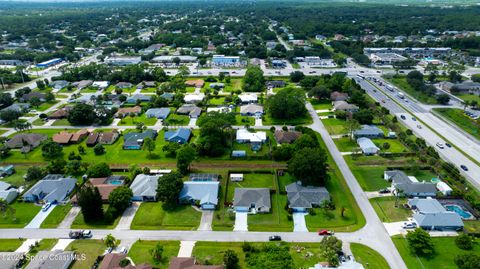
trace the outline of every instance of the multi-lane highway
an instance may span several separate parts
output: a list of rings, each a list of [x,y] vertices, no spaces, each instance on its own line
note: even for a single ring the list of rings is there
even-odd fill
[[[356,78],[360,86],[373,98],[386,108],[393,114],[397,116],[401,122],[414,132],[418,136],[425,139],[426,143],[435,148],[442,158],[458,167],[461,172],[476,188],[480,189],[480,167],[463,153],[457,147],[474,158],[480,157],[480,151],[475,151],[475,147],[479,145],[475,143],[468,145],[468,139],[457,131],[433,115],[413,100],[407,97],[403,99],[397,96],[396,93],[391,92],[382,86],[375,85],[369,81]],[[450,144],[456,147],[451,147],[444,146],[442,150],[435,144],[440,143],[445,144],[446,140],[440,136],[445,137]],[[469,170],[465,171],[459,167],[464,164]],[[400,119],[401,114],[405,116],[405,120]]]

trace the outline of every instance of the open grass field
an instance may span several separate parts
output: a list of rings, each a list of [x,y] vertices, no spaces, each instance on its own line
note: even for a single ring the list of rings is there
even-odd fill
[[[311,98],[313,99],[309,99],[310,103],[311,103],[315,110],[328,110],[332,109],[332,105],[331,101],[327,100],[321,100],[315,99]]]
[[[338,135],[347,133],[347,131],[345,129],[345,123],[347,123],[343,120],[338,119],[334,118],[330,118],[326,119],[322,119],[322,122],[329,133],[331,135]]]
[[[39,111],[44,111],[48,109],[59,102],[60,101],[52,101],[50,102],[45,102],[41,104],[38,108],[34,108]]]
[[[38,247],[33,248],[29,253],[31,255],[35,255],[40,251],[49,251],[57,244],[58,240],[59,239],[43,239],[39,241],[39,243]]]
[[[14,210],[14,214],[8,212],[4,215],[0,216],[0,228],[21,228],[27,225],[35,216],[40,210],[42,206],[37,206],[32,203],[14,202],[9,206]]]
[[[145,114],[146,113],[142,114],[143,115],[132,117],[128,116],[120,120],[121,121],[117,124],[120,126],[136,126],[137,123],[141,123],[140,122],[145,124],[145,126],[153,126],[157,122],[157,118],[147,118]]]
[[[23,177],[26,173],[28,169],[28,167],[26,166],[15,166],[15,173],[9,176],[3,178],[2,181],[10,184],[17,187],[27,184],[24,179]]]
[[[434,110],[451,122],[456,125],[469,134],[480,140],[480,124],[477,123],[472,119],[463,113],[463,110],[459,109],[451,108],[434,108]]]
[[[179,115],[171,113],[164,122],[164,126],[166,124],[170,126],[183,126],[188,125],[190,119],[188,116],[184,115]]]
[[[388,181],[384,180],[383,175],[385,170],[385,166],[357,166],[352,164],[348,164],[351,170],[363,190],[368,191],[377,191],[388,187],[391,185]]]
[[[312,120],[308,113],[304,116],[293,119],[287,120],[275,119],[266,114],[263,117],[263,125],[301,125],[312,124]]]
[[[480,96],[473,94],[457,94],[459,95],[455,95],[465,101],[477,101],[477,103],[480,103]]]
[[[404,198],[400,198],[398,203],[398,207],[395,207],[396,201],[395,203],[396,197],[386,197],[376,198],[370,199],[370,202],[382,222],[392,222],[405,221],[413,214],[411,210],[401,207],[408,201]]]
[[[409,95],[412,96],[419,101],[426,104],[437,104],[437,102],[434,96],[429,96],[426,94],[416,90],[411,87],[407,82],[406,77],[398,77],[394,78],[390,78],[386,80],[390,82],[405,92]]]
[[[180,241],[156,241],[138,240],[133,244],[128,253],[128,256],[132,259],[135,264],[147,263],[152,265],[156,268],[165,269],[163,268],[168,268],[170,257],[176,257],[178,253],[180,246]],[[158,242],[163,246],[163,259],[158,263],[154,261],[149,251],[154,248]]]
[[[74,261],[74,263],[70,267],[70,269],[90,269],[96,260],[97,256],[102,255],[106,247],[102,240],[96,240],[90,239],[86,240],[81,238],[80,240],[76,240],[71,243],[67,246],[66,250],[74,251],[78,255],[84,255],[85,259],[83,260],[79,259]]]
[[[200,222],[201,214],[200,212],[196,211],[189,205],[181,205],[171,209],[164,208],[161,202],[146,202],[142,203],[135,216],[130,229],[147,230],[156,230],[160,229],[175,230],[195,230],[198,226]]]
[[[117,225],[120,218],[120,216],[119,216],[111,223],[109,223],[103,220],[95,222],[89,223],[84,222],[83,214],[80,212],[75,219],[72,224],[71,228],[74,229],[112,229]],[[109,205],[103,205],[104,213],[107,209]]]
[[[244,173],[244,180],[240,182],[229,182],[227,198],[228,202],[233,200],[235,188],[263,188],[276,189],[275,180],[275,175],[268,173]]]
[[[43,228],[55,228],[61,223],[72,207],[70,203],[66,205],[57,205],[47,217],[43,222],[40,227]]]
[[[403,236],[394,236],[392,239],[406,264],[409,269],[423,269],[427,268],[444,269],[458,269],[454,262],[455,257],[462,254],[473,253],[480,254],[480,246],[478,243],[474,244],[474,248],[468,251],[459,249],[454,242],[455,237],[431,237],[434,244],[435,254],[431,258],[419,257],[411,253],[408,246],[408,243]]]
[[[25,240],[23,239],[0,239],[0,252],[13,252],[20,247]]]
[[[350,246],[352,253],[355,258],[355,260],[363,265],[365,269],[386,269],[390,268],[386,260],[377,252],[369,247],[368,246],[356,243],[351,243]]]

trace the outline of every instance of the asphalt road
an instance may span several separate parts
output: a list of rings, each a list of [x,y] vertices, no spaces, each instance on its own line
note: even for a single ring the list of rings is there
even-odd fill
[[[403,124],[409,128],[419,137],[423,138],[430,146],[434,147],[443,159],[454,164],[467,179],[478,189],[480,189],[480,167],[461,152],[454,147],[445,147],[441,149],[435,145],[438,142],[445,144],[445,140],[436,133],[439,133],[449,141],[453,145],[461,149],[475,159],[480,161],[480,146],[435,116],[411,99],[407,102],[384,88],[379,89],[368,82],[360,79],[356,79],[362,88],[373,98],[399,118],[401,114],[406,116],[406,120],[400,120]],[[462,164],[468,166],[468,171],[463,171],[460,167]],[[402,103],[401,107],[398,103]],[[413,120],[414,116],[417,120]]]

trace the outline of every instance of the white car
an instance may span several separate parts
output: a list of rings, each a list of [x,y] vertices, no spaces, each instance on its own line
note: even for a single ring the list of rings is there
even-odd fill
[[[444,147],[443,143],[437,142],[436,145],[438,148],[443,149],[444,149]]]
[[[405,222],[402,226],[403,229],[415,229],[417,226],[418,225],[414,222]]]
[[[45,212],[50,208],[52,204],[51,203],[47,203],[42,206],[42,211]]]

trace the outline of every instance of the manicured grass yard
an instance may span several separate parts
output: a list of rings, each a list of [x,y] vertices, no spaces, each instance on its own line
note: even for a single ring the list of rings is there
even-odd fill
[[[365,269],[386,269],[390,268],[386,260],[377,252],[369,247],[368,246],[356,243],[351,243],[350,246],[352,253],[355,258],[355,260],[363,265]]]
[[[4,217],[3,213],[0,217],[0,228],[21,228],[27,225],[35,216],[40,210],[42,206],[37,206],[32,203],[14,202],[9,206],[15,210],[14,215],[7,213]]]
[[[178,253],[180,246],[180,241],[157,241],[137,240],[132,246],[127,255],[132,259],[135,264],[147,263],[152,265],[156,268],[161,268],[159,269],[168,268],[170,257],[176,257]],[[149,251],[154,248],[158,242],[163,246],[163,258],[160,263],[156,263],[153,259]],[[210,244],[215,245],[211,243],[211,241]]]
[[[193,230],[197,228],[200,222],[201,214],[200,212],[196,211],[189,205],[180,205],[172,209],[164,209],[161,202],[143,202],[141,205],[135,216],[131,226],[132,229],[145,230],[156,230],[160,229],[179,230]]]
[[[41,104],[38,108],[34,108],[39,111],[44,111],[51,107],[59,102],[60,101],[53,101],[51,102],[45,102]]]
[[[39,243],[38,247],[36,247],[29,252],[30,255],[35,255],[40,251],[49,251],[57,244],[58,240],[59,239],[43,239],[39,241]]]
[[[402,236],[394,236],[392,239],[406,264],[409,269],[423,269],[427,268],[444,269],[458,269],[454,262],[455,257],[462,254],[473,253],[480,254],[480,246],[477,242],[472,250],[468,251],[459,249],[455,243],[455,237],[431,237],[434,244],[435,252],[434,256],[430,258],[418,257],[410,252],[406,239]]]
[[[240,182],[229,182],[227,198],[227,201],[231,201],[233,200],[235,188],[265,188],[274,189],[276,188],[275,183],[275,175],[268,173],[244,173],[244,180]]]
[[[157,118],[147,118],[145,114],[141,114],[143,115],[132,117],[128,116],[120,120],[120,121],[118,124],[118,125],[123,126],[136,126],[137,123],[141,122],[143,123],[147,126],[153,126],[157,122]]]
[[[371,204],[382,222],[391,222],[406,221],[412,214],[412,210],[404,208],[401,206],[408,201],[404,198],[400,198],[398,203],[398,207],[395,207],[395,203],[396,197],[386,197],[376,198],[370,199]]]
[[[15,166],[15,173],[9,176],[3,178],[2,181],[3,181],[17,187],[21,186],[27,183],[24,179],[23,177],[26,173],[28,169],[28,167],[24,166]],[[29,183],[32,184],[34,183]]]
[[[322,122],[329,133],[331,135],[335,135],[344,134],[346,133],[345,128],[346,121],[334,118],[329,118],[327,119],[322,119]]]
[[[225,97],[214,97],[209,100],[209,104],[213,106],[220,105],[226,104],[225,103]]]
[[[47,217],[41,225],[41,228],[55,228],[61,223],[72,207],[70,204],[66,204],[68,205],[57,205]]]
[[[170,126],[181,126],[188,125],[188,124],[190,120],[189,116],[183,115],[179,115],[171,113],[164,122],[164,125],[167,124]]]
[[[307,112],[304,116],[293,119],[286,120],[280,119],[276,119],[272,118],[267,114],[266,113],[263,117],[263,125],[300,125],[311,124],[312,120],[309,114]]]
[[[478,124],[472,119],[463,113],[463,109],[449,108],[434,108],[435,112],[436,111],[451,122],[455,124],[463,130],[478,139],[480,139],[480,124]]]
[[[236,141],[233,145],[233,149],[231,150],[243,150],[246,152],[247,156],[265,156],[269,154],[270,150],[270,148],[268,142],[262,145],[261,149],[258,151],[253,151],[250,144],[248,143],[236,143]]]
[[[255,123],[255,119],[254,117],[244,116],[239,115],[241,114],[236,114],[235,117],[235,121],[236,119],[235,125],[238,125],[243,126],[248,125],[253,126]]]
[[[13,252],[20,247],[25,240],[23,239],[0,239],[0,252]]]
[[[120,218],[120,216],[117,217],[113,222],[114,223],[108,223],[103,220],[95,222],[89,223],[85,223],[83,216],[84,215],[80,212],[73,222],[71,228],[74,229],[112,229],[117,225]],[[104,212],[107,210],[108,206],[109,205],[105,205],[103,206]]]
[[[71,126],[70,121],[69,123],[68,119],[57,119],[59,120],[55,120],[52,124],[52,126]]]
[[[310,99],[310,103],[311,103],[315,110],[328,110],[332,109],[332,105],[331,101],[327,100],[324,100]]]
[[[391,183],[383,179],[384,172],[387,167],[381,166],[357,166],[352,164],[348,164],[351,170],[363,190],[368,191],[377,191],[381,189],[389,187]]]
[[[81,240],[76,240],[71,243],[66,249],[67,250],[74,251],[79,256],[83,254],[85,256],[85,260],[79,259],[74,261],[73,265],[70,266],[70,269],[90,269],[96,260],[97,256],[102,255],[106,247],[102,240],[84,239],[79,239]]]

